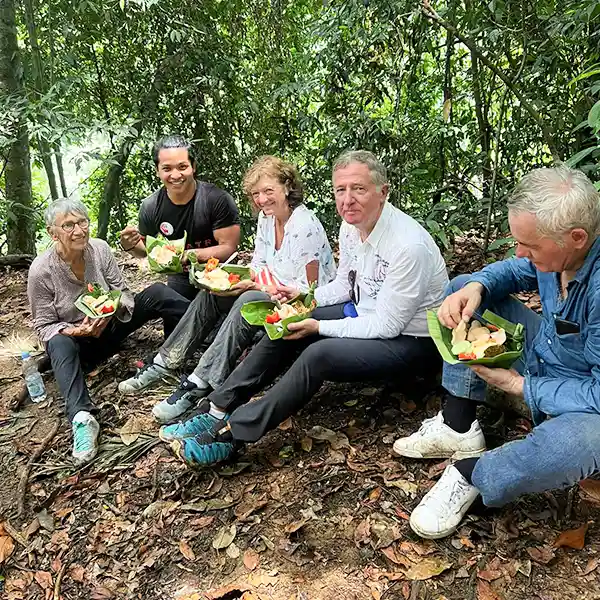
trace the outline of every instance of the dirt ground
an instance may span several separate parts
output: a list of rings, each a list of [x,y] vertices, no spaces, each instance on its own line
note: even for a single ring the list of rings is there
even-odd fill
[[[437,412],[440,398],[433,382],[378,382],[359,386],[327,384],[301,413],[248,449],[236,462],[218,469],[194,472],[183,466],[157,438],[158,427],[149,415],[152,405],[170,392],[167,387],[136,398],[119,396],[116,385],[133,371],[135,361],[155,351],[161,340],[160,324],[154,323],[133,334],[120,353],[87,376],[91,392],[100,410],[102,433],[100,454],[94,463],[78,471],[70,463],[71,435],[51,373],[45,376],[49,399],[38,406],[28,401],[15,413],[8,407],[21,386],[17,359],[0,360],[0,591],[7,600],[202,599],[269,599],[277,600],[402,599],[554,600],[599,598],[600,482],[590,481],[569,490],[527,497],[499,511],[477,506],[456,534],[445,540],[427,543],[414,535],[407,524],[408,514],[443,471],[444,463],[398,459],[390,453],[394,438],[413,432],[422,419]],[[26,271],[7,271],[0,275],[0,342],[31,333],[26,294]],[[493,446],[526,434],[531,424],[521,417],[491,409],[480,410],[488,443]],[[133,289],[142,289],[150,279],[130,261],[123,266]],[[60,428],[36,461],[23,489],[25,466],[59,420]],[[454,269],[463,271],[472,259],[456,254]]]

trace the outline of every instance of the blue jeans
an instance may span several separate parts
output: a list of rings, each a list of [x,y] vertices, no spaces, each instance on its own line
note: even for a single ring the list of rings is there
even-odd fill
[[[568,487],[600,470],[600,415],[569,412],[559,415],[538,425],[523,439],[511,442],[483,454],[477,462],[472,475],[472,483],[480,491],[484,503],[488,506],[502,506],[527,493],[537,493],[547,490]],[[485,399],[486,384],[465,365],[451,365],[444,363],[442,385],[451,393],[459,397],[481,401]],[[481,313],[487,308],[510,321],[523,323],[525,329],[525,356],[530,348],[540,324],[540,317],[514,298],[508,297],[500,301],[483,303]],[[453,279],[446,294],[453,293],[465,285],[470,277],[464,275]],[[521,374],[524,370],[524,361],[520,360],[513,366]]]

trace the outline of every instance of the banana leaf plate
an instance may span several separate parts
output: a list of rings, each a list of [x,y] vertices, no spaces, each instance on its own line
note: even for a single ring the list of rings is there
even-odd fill
[[[110,297],[108,298],[115,302],[115,309],[113,312],[99,315],[97,314],[83,302],[83,298],[92,294],[88,292],[81,294],[75,301],[75,307],[88,317],[94,319],[101,319],[110,317],[114,315],[119,307],[120,303],[121,295],[122,294],[120,290],[112,290],[105,293]]]
[[[243,305],[240,310],[243,318],[250,324],[256,326],[263,326],[268,336],[272,340],[280,339],[292,333],[288,329],[288,325],[291,323],[299,322],[311,316],[313,311],[316,306],[316,302],[310,297],[310,306],[311,310],[301,315],[294,315],[281,320],[274,324],[265,322],[268,314],[272,313],[276,306],[276,303],[271,301],[259,301],[249,302]],[[307,295],[302,295],[306,299]]]
[[[156,237],[150,236],[146,236],[146,247],[148,262],[151,271],[159,273],[166,273],[173,274],[182,273],[184,269],[182,262],[183,256],[185,252],[185,246],[187,233],[185,233],[183,238],[176,240],[168,240],[159,233]],[[168,264],[160,264],[149,255],[155,247],[160,246],[167,246],[167,245],[176,247],[177,252]]]
[[[452,344],[452,330],[441,324],[436,311],[428,310],[427,315],[428,328],[432,339],[444,361],[450,364],[483,365],[490,367],[496,367],[508,369],[522,354],[524,338],[524,329],[522,324],[514,324],[486,309],[480,320],[483,324],[488,323],[505,330],[507,335],[506,347],[507,351],[492,357],[469,360],[460,360],[451,352]]]

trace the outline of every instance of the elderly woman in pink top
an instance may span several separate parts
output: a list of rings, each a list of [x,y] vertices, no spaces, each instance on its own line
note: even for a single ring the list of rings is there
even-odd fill
[[[66,411],[73,428],[73,458],[78,465],[89,461],[96,455],[99,426],[93,415],[96,411],[86,385],[82,364],[89,368],[116,352],[120,343],[124,338],[150,320],[162,317],[166,336],[170,333],[187,309],[189,302],[175,291],[160,283],[154,284],[135,295],[130,292],[107,242],[89,237],[89,217],[86,207],[80,201],[62,198],[52,203],[47,209],[45,215],[47,229],[54,242],[51,248],[36,258],[30,267],[28,279],[28,293],[34,327],[50,358],[56,381],[66,403]],[[120,304],[113,316],[100,319],[86,317],[75,307],[74,302],[87,288],[87,283],[95,283],[107,290],[120,290],[122,294]]]

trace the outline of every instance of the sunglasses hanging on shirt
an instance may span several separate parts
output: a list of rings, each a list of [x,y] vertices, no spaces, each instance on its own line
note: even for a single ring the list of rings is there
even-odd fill
[[[356,281],[357,274],[357,270],[350,270],[348,274],[348,282],[350,286],[349,296],[351,301],[355,306],[359,304],[360,298],[360,289]]]

